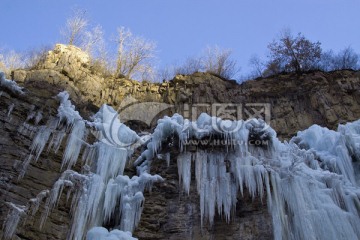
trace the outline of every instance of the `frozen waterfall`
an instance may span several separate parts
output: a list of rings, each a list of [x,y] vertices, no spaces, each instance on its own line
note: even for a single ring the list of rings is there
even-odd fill
[[[63,92],[57,95],[60,103],[57,116],[49,120],[47,124],[36,128],[37,132],[30,148],[30,155],[24,160],[19,179],[26,174],[26,168],[32,161],[36,162],[45,150],[57,152],[63,145],[62,173],[51,189],[43,191],[30,201],[36,208],[9,203],[11,210],[5,223],[5,237],[10,238],[16,231],[16,226],[24,216],[38,210],[41,200],[46,199],[40,227],[46,224],[47,218],[58,204],[63,194],[72,201],[71,208],[72,221],[68,235],[68,239],[133,239],[132,234],[140,220],[143,207],[146,202],[143,192],[154,183],[167,180],[151,171],[151,164],[155,161],[161,161],[168,166],[172,161],[177,164],[180,187],[179,193],[191,194],[191,184],[195,184],[199,202],[201,225],[213,225],[216,214],[229,223],[236,210],[236,204],[247,192],[253,199],[258,198],[267,203],[268,210],[272,218],[274,239],[360,239],[360,189],[359,184],[360,138],[360,120],[339,126],[337,132],[315,125],[306,130],[300,132],[288,142],[281,142],[276,136],[276,132],[261,119],[231,121],[209,116],[203,112],[196,121],[192,122],[178,114],[160,119],[153,133],[146,137],[140,137],[120,121],[115,110],[105,104],[91,121],[84,120],[71,104],[68,93]],[[137,147],[144,147],[134,162],[138,175],[126,175],[125,168]],[[112,219],[117,219],[113,229],[103,228]],[[88,136],[92,133],[97,140],[89,144]],[[172,156],[171,148],[177,149],[179,154]],[[81,171],[72,170],[77,165],[82,166]]]

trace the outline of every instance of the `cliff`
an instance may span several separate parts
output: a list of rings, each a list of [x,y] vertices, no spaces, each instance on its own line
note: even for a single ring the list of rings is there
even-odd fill
[[[61,164],[64,148],[63,144],[57,152],[43,153],[36,163],[31,162],[23,178],[19,179],[22,169],[22,164],[30,153],[29,149],[36,130],[55,114],[59,103],[54,97],[61,91],[67,90],[81,115],[85,118],[90,118],[104,102],[124,110],[124,102],[130,98],[138,103],[153,102],[168,104],[164,111],[155,112],[154,118],[149,120],[150,127],[129,117],[129,126],[138,131],[151,131],[157,119],[166,114],[170,115],[176,112],[194,114],[204,111],[213,114],[214,107],[228,106],[233,107],[238,111],[238,117],[247,118],[252,116],[265,118],[277,132],[280,138],[286,139],[315,123],[333,129],[340,123],[356,120],[360,118],[360,73],[346,70],[328,73],[320,72],[313,72],[300,75],[294,74],[285,74],[264,79],[249,81],[239,85],[233,81],[224,80],[206,73],[198,73],[188,76],[179,75],[169,82],[158,83],[138,82],[126,79],[117,79],[102,76],[92,69],[89,57],[78,49],[70,46],[58,45],[49,53],[39,69],[13,71],[10,77],[23,87],[26,94],[18,95],[1,86],[0,92],[0,146],[1,152],[0,163],[0,224],[2,224],[9,211],[8,201],[23,206],[43,190],[50,189],[61,173]],[[235,215],[230,224],[225,223],[220,216],[216,216],[214,225],[201,228],[197,194],[185,195],[180,191],[176,164],[172,163],[169,167],[155,163],[151,170],[167,179],[165,183],[156,183],[151,193],[146,193],[144,209],[139,226],[133,235],[142,239],[233,239],[235,235],[243,239],[272,239],[271,220],[266,208],[266,204],[257,199],[253,201],[248,195],[238,204]],[[43,229],[39,230],[40,217],[43,210],[42,204],[36,214],[20,224],[13,239],[66,239],[70,216],[69,211],[71,203],[63,196],[58,207],[54,209]],[[129,165],[125,171],[132,172],[133,168]],[[80,169],[82,164],[77,164],[74,169]],[[176,150],[172,155],[177,156]],[[192,184],[191,188],[197,187]]]

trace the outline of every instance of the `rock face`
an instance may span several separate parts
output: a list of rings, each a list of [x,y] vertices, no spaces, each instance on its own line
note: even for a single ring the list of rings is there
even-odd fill
[[[12,73],[12,78],[25,88],[26,94],[18,97],[5,89],[0,89],[0,225],[2,225],[9,210],[8,201],[23,206],[43,190],[50,189],[60,174],[63,147],[56,153],[42,154],[36,163],[31,162],[22,180],[18,180],[22,164],[28,155],[33,136],[39,125],[46,123],[47,118],[56,115],[58,103],[53,97],[63,90],[67,90],[83,117],[88,118],[104,103],[120,108],[123,100],[130,96],[140,102],[157,102],[169,104],[170,108],[159,114],[152,120],[153,125],[161,115],[177,112],[190,115],[205,111],[212,114],[217,113],[215,107],[228,106],[237,108],[240,117],[263,116],[277,132],[280,138],[288,139],[298,131],[306,128],[315,123],[330,128],[336,128],[339,123],[360,119],[360,72],[348,71],[339,71],[330,73],[314,72],[301,75],[287,74],[269,78],[249,81],[239,85],[233,81],[227,81],[206,73],[198,73],[188,76],[178,75],[171,82],[157,83],[138,82],[126,79],[115,79],[98,75],[92,71],[90,58],[78,48],[72,46],[56,45],[55,49],[49,52],[41,67],[35,70],[17,70]],[[153,164],[151,171],[164,177],[166,182],[155,184],[151,193],[147,193],[141,221],[134,235],[140,239],[272,239],[271,219],[267,211],[265,202],[245,196],[238,204],[234,219],[228,224],[222,220],[220,216],[216,216],[214,225],[201,228],[198,198],[193,180],[189,197],[180,190],[175,160],[168,167],[158,161]],[[69,211],[71,203],[63,196],[58,207],[51,213],[43,229],[39,230],[39,221],[43,209],[41,204],[38,212],[20,223],[13,239],[66,239],[70,216]],[[137,130],[151,130],[151,127],[129,121],[130,126]],[[126,171],[133,171],[130,166]]]
[[[241,105],[240,117],[246,119],[250,116],[264,116],[264,106],[268,111],[268,119],[272,126],[278,133],[280,138],[288,138],[292,136],[299,130],[304,129],[315,123],[335,129],[339,123],[358,119],[360,114],[359,103],[359,84],[360,72],[348,71],[347,70],[328,73],[320,72],[313,72],[301,75],[293,74],[285,74],[263,79],[248,81],[240,85],[232,81],[224,80],[210,74],[198,73],[188,76],[178,75],[171,82],[157,83],[139,82],[126,79],[115,79],[111,77],[104,78],[92,70],[91,64],[88,56],[79,49],[73,46],[67,46],[58,44],[53,51],[49,52],[47,58],[38,70],[17,70],[12,73],[12,78],[25,86],[40,85],[44,82],[59,87],[68,91],[75,102],[85,105],[98,107],[105,103],[112,105],[116,108],[121,106],[124,99],[129,96],[141,102],[160,102],[174,105],[174,109],[170,109],[165,113],[184,112],[183,105],[188,104],[190,109],[196,108],[200,111],[205,111],[213,115],[212,110],[213,104],[226,103]]]
[[[36,163],[32,163],[29,165],[25,175],[22,179],[18,179],[24,163],[30,153],[29,149],[38,126],[44,124],[49,117],[55,114],[58,106],[57,102],[53,97],[60,88],[52,87],[45,91],[41,90],[35,94],[32,93],[32,89],[28,89],[27,93],[21,97],[12,95],[5,90],[1,91],[0,104],[0,147],[1,155],[0,160],[1,164],[0,171],[0,222],[2,226],[9,210],[8,201],[21,206],[26,206],[31,198],[34,198],[43,190],[49,189],[59,177],[62,157],[56,154],[46,154]],[[17,235],[12,239],[65,239],[70,218],[69,213],[69,206],[64,199],[61,205],[52,213],[46,226],[40,231],[39,228],[39,222],[43,206],[43,202],[39,210],[34,216],[29,216],[26,222],[22,221],[17,231]],[[3,232],[1,232],[0,237],[2,236]]]

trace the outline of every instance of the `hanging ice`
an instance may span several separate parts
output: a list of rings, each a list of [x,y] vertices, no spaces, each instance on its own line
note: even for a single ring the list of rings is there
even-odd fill
[[[106,228],[100,227],[95,227],[90,230],[89,231],[87,234],[86,240],[129,240],[137,240],[137,238],[133,238],[131,232],[126,232],[118,230],[113,230],[109,232]]]
[[[168,148],[169,141],[179,140],[179,148],[181,152],[177,159],[179,179],[185,192],[189,192],[191,173],[191,163],[195,161],[195,172],[200,204],[201,222],[208,221],[211,225],[216,213],[229,221],[235,209],[238,195],[247,190],[252,198],[258,197],[262,199],[266,193],[269,210],[272,215],[275,239],[357,239],[360,235],[359,227],[360,200],[360,189],[355,185],[351,154],[357,159],[357,146],[360,132],[358,122],[348,124],[344,126],[339,126],[339,133],[315,125],[300,133],[288,143],[281,143],[276,137],[276,132],[260,120],[236,121],[237,126],[232,125],[235,132],[224,131],[221,127],[221,120],[202,114],[197,121],[192,123],[175,114],[172,118],[166,117],[159,122],[146,149],[135,163],[139,169],[149,169],[152,159],[161,152]],[[187,152],[187,144],[195,144],[196,152]],[[210,151],[204,151],[198,146],[205,143]],[[229,150],[229,141],[233,147]],[[177,142],[170,144],[176,147]]]
[[[12,92],[19,95],[24,94],[23,90],[22,89],[24,88],[19,87],[15,81],[9,80],[5,78],[5,74],[4,72],[0,72],[0,86],[4,87],[8,89]]]
[[[22,216],[26,215],[26,211],[25,213],[26,208],[25,206],[21,206],[11,203],[8,202],[7,204],[9,205],[10,209],[7,217],[5,221],[4,220],[3,231],[3,238],[6,240],[11,239],[15,232],[18,225],[20,221]]]
[[[314,153],[318,157],[321,162],[320,165],[323,169],[338,173],[346,177],[350,182],[355,183],[354,172],[351,159],[347,149],[344,136],[341,133],[330,130],[326,128],[323,128],[317,125],[313,125],[308,129],[299,133],[290,141],[294,142],[302,148],[308,149]]]
[[[69,169],[75,164],[79,157],[80,151],[83,144],[83,139],[85,135],[85,122],[82,120],[76,120],[71,126],[71,133],[68,138],[67,143],[67,145],[64,154],[62,164],[62,168],[65,167]]]
[[[120,122],[119,114],[111,107],[104,104],[100,109],[93,117],[93,122],[88,122],[88,126],[89,125],[96,128],[97,130],[98,139],[108,145],[113,146],[126,148],[132,145],[136,142],[140,140],[140,137],[132,130],[124,124]]]
[[[116,112],[111,107],[104,105],[91,121],[83,120],[70,102],[68,93],[63,92],[58,95],[60,102],[57,118],[50,119],[46,126],[40,126],[30,149],[31,153],[24,165],[24,170],[21,175],[25,174],[26,167],[32,159],[37,160],[47,144],[48,151],[52,150],[56,152],[59,148],[68,130],[69,132],[63,158],[62,166],[68,168],[55,183],[51,191],[39,195],[39,199],[32,199],[34,204],[34,211],[37,211],[39,200],[48,195],[45,205],[45,211],[42,216],[40,226],[44,225],[48,216],[54,207],[56,207],[64,189],[67,188],[67,198],[72,197],[72,223],[68,237],[72,239],[82,239],[87,230],[95,226],[101,225],[119,207],[120,222],[118,228],[132,232],[139,222],[144,201],[143,192],[146,187],[150,188],[153,182],[163,180],[159,175],[151,175],[145,172],[131,178],[122,175],[127,161],[135,148],[141,146],[144,142],[148,141],[148,137],[140,138],[136,133],[120,122]],[[83,173],[79,173],[69,169],[78,161],[82,149],[82,158],[85,165]],[[86,127],[90,127],[98,141],[91,145],[85,142],[86,134]],[[105,185],[107,187],[105,195]]]
[[[15,106],[15,104],[13,103],[9,105],[8,108],[7,116],[8,118],[11,114]]]
[[[150,188],[153,183],[159,181],[164,181],[161,177],[157,175],[151,175],[145,172],[138,176],[134,176],[130,179],[128,176],[124,176],[120,175],[115,178],[110,180],[106,188],[104,204],[104,221],[108,221],[114,213],[117,205],[118,205],[120,209],[118,214],[122,216],[120,225],[122,230],[128,231],[132,232],[139,222],[142,210],[144,200],[143,193],[146,187]]]
[[[67,93],[63,92],[58,95],[60,102],[57,118],[50,119],[46,126],[35,126],[38,130],[30,149],[31,153],[24,165],[26,167],[32,159],[37,160],[47,145],[47,151],[57,151],[68,133],[62,165],[67,169],[55,183],[50,192],[42,191],[23,208],[10,203],[11,210],[4,227],[7,236],[13,235],[22,216],[33,206],[33,212],[37,210],[41,201],[47,197],[41,224],[45,224],[47,216],[58,203],[64,189],[72,200],[72,222],[68,238],[73,239],[83,239],[87,232],[87,239],[132,239],[131,235],[140,220],[145,201],[143,192],[155,182],[164,181],[160,175],[150,175],[151,164],[156,157],[168,165],[173,158],[171,148],[179,150],[177,161],[180,186],[186,194],[190,194],[191,176],[195,175],[200,211],[201,224],[213,224],[216,214],[229,223],[236,209],[236,202],[247,193],[253,198],[267,199],[267,205],[273,221],[274,239],[358,239],[360,235],[360,189],[356,182],[354,167],[360,163],[360,120],[346,125],[340,125],[337,132],[314,125],[308,129],[299,133],[288,143],[282,143],[276,137],[276,132],[260,119],[233,121],[226,120],[201,114],[197,121],[191,122],[178,114],[160,119],[156,128],[151,136],[139,137],[136,133],[120,122],[118,115],[111,107],[104,105],[91,121],[83,120],[70,101]],[[146,148],[134,163],[137,168],[137,176],[123,176],[125,166],[134,149],[146,143]],[[80,173],[70,169],[78,160],[81,154],[83,168]],[[92,144],[85,142],[89,127],[98,141]],[[120,230],[109,231],[99,226],[110,222]],[[360,169],[355,167],[355,173]]]

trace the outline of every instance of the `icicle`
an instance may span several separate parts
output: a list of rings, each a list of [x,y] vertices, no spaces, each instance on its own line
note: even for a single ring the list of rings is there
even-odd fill
[[[18,179],[22,179],[26,173],[26,171],[32,159],[34,159],[36,163],[37,162],[49,138],[51,133],[51,129],[45,126],[41,126],[38,131],[34,139],[30,148],[30,153],[28,157],[24,160],[22,165],[21,168]]]
[[[14,102],[13,104],[12,102],[8,107],[7,117],[9,117],[11,114],[15,106]]]
[[[118,175],[122,175],[129,155],[127,149],[113,147],[104,143],[97,143],[97,160],[93,162],[97,163],[96,169],[96,173],[100,175],[105,183],[109,179],[114,177]]]
[[[177,162],[179,178],[179,183],[183,185],[183,188],[185,192],[189,195],[191,179],[191,168],[192,154],[188,152],[184,153],[182,153],[178,155]]]
[[[61,145],[63,140],[66,135],[66,132],[61,130],[57,131],[54,131],[52,132],[52,136],[50,142],[48,144],[47,152],[48,152],[53,149],[54,153],[57,153]]]
[[[39,159],[40,155],[42,152],[49,138],[51,133],[51,129],[46,126],[41,126],[39,129],[37,134],[34,139],[30,148],[31,150],[31,154],[35,154],[35,162]]]
[[[142,193],[146,187],[150,187],[152,183],[164,180],[158,175],[151,175],[145,172],[144,172],[139,176],[133,176],[131,179],[127,176],[118,175],[114,180],[109,181],[105,191],[104,208],[104,221],[109,220],[115,209],[118,202],[120,206],[120,213],[125,213],[129,215],[129,206],[132,210],[131,211],[132,217],[130,222],[122,222],[122,224],[125,224],[128,230],[132,231],[137,224],[140,219],[141,211],[142,211],[141,204],[144,199]],[[121,222],[126,220],[123,216]]]
[[[122,197],[121,204],[120,202],[121,214],[121,219],[120,228],[125,231],[133,232],[135,228],[140,220],[140,218],[142,210],[142,206],[144,201],[144,197],[141,191],[134,194],[136,195],[130,196],[126,195]]]
[[[69,239],[82,239],[84,234],[86,230],[98,224],[101,224],[102,216],[101,208],[103,207],[101,200],[103,196],[103,192],[105,188],[105,186],[100,176],[93,173],[86,182],[82,192],[79,193],[80,197],[76,204],[72,205],[72,211],[74,215],[72,219],[71,230],[70,229]]]
[[[5,240],[12,239],[13,235],[14,235],[18,225],[22,217],[26,215],[26,207],[24,206],[17,205],[10,202],[6,202],[9,207],[10,207],[9,212],[5,221],[4,220],[3,229],[3,237]]]
[[[43,116],[42,112],[40,111],[39,110],[36,114],[35,119],[35,125],[38,125],[41,120],[42,120]]]
[[[87,181],[88,177],[71,170],[66,170],[66,171],[62,173],[61,177],[54,183],[53,187],[50,192],[50,197],[48,197],[46,202],[45,205],[45,212],[42,214],[40,222],[40,228],[42,228],[45,223],[47,218],[49,214],[52,210],[57,204],[59,200],[62,193],[64,186],[72,188],[74,186],[74,182],[79,182],[77,183],[81,186]]]
[[[157,158],[163,160],[165,160],[168,168],[170,164],[170,153],[165,153],[163,154],[157,154]]]
[[[83,120],[77,120],[72,126],[71,133],[68,138],[66,148],[63,157],[62,166],[60,167],[65,167],[69,169],[75,164],[79,156],[81,148],[83,143],[83,139],[85,135],[85,124]]]
[[[15,94],[20,94],[18,95],[24,94],[23,89],[22,87],[19,87],[15,81],[9,80],[5,78],[5,74],[4,72],[0,72],[0,86],[8,89]]]
[[[88,231],[86,238],[86,240],[132,240],[137,240],[137,238],[132,237],[132,236],[131,232],[127,232],[121,231],[116,229],[109,232],[106,228],[100,227],[94,227]]]
[[[50,192],[49,190],[44,190],[40,192],[36,197],[29,200],[30,210],[31,208],[31,214],[34,216],[38,210],[41,202],[42,202],[44,198],[48,197]]]
[[[23,162],[18,179],[22,179],[26,173],[26,171],[32,159],[33,161],[33,158],[35,162],[37,162],[47,143],[57,124],[57,123],[56,119],[50,119],[47,125],[45,126],[35,127],[28,124],[26,122],[21,125],[18,131],[22,133],[27,135],[29,134],[31,135],[37,130],[36,134],[34,138],[30,147],[30,153],[29,155]]]

